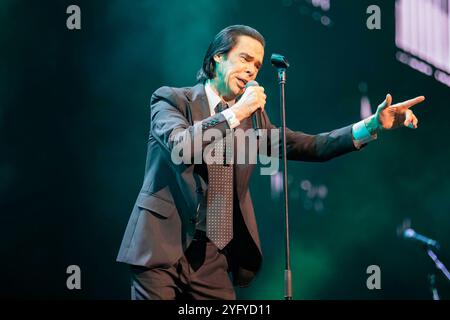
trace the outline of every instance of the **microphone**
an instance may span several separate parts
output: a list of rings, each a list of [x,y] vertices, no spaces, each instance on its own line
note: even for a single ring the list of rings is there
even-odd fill
[[[406,239],[410,239],[421,243],[424,244],[429,247],[433,247],[437,249],[441,248],[440,247],[439,243],[437,241],[427,237],[418,233],[413,229],[411,228],[406,228],[401,234],[402,237]]]
[[[253,127],[254,130],[258,130],[262,128],[262,113],[260,108],[259,108],[253,113],[252,117],[252,121]],[[259,85],[257,81],[249,81],[246,85],[245,87],[247,88],[253,86],[259,86]]]

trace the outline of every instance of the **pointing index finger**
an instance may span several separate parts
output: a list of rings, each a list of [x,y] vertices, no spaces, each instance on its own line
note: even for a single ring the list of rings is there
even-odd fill
[[[395,105],[393,107],[403,108],[404,109],[408,109],[415,105],[420,103],[424,101],[425,99],[425,97],[423,96],[418,96],[418,97],[402,102]]]

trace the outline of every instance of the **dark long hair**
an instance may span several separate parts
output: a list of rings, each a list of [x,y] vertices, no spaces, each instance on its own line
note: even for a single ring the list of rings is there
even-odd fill
[[[215,77],[215,63],[214,56],[218,54],[227,54],[236,44],[239,36],[249,36],[259,41],[265,47],[265,39],[258,31],[248,26],[242,25],[233,25],[225,28],[218,33],[210,44],[204,58],[202,67],[197,74],[197,82],[204,82],[208,79],[211,79]]]

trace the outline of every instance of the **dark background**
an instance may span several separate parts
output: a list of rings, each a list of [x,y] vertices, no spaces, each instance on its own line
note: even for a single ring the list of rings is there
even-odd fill
[[[289,163],[294,299],[431,299],[426,275],[434,271],[431,261],[420,246],[397,237],[396,228],[408,217],[416,230],[442,242],[442,261],[450,263],[449,202],[450,188],[448,133],[450,89],[395,60],[394,1],[332,1],[330,15],[334,25],[326,27],[312,17],[312,7],[302,0],[268,1],[207,0],[185,1],[112,0],[78,1],[27,1],[3,0],[0,5],[0,227],[0,296],[4,298],[129,299],[128,266],[114,262],[129,215],[142,182],[149,123],[149,100],[152,92],[162,85],[191,86],[212,36],[229,24],[247,24],[260,31],[267,40],[265,63],[258,80],[268,93],[267,111],[273,123],[280,123],[275,69],[270,66],[269,55],[275,51],[286,55],[290,62],[287,90],[287,124],[292,129],[318,133],[360,121],[361,82],[366,84],[373,111],[389,92],[398,101],[425,94],[427,101],[413,109],[421,122],[418,131],[404,129],[382,134],[364,150],[326,163]],[[282,299],[284,262],[282,201],[271,196],[270,177],[254,174],[251,187],[265,259],[262,270],[250,288],[238,291],[238,299]],[[322,211],[309,210],[304,204],[304,193],[299,186],[303,179],[328,188]],[[382,9],[382,30],[371,31],[366,28],[366,8],[373,3]],[[71,31],[66,28],[66,9],[72,3],[81,7],[82,30]],[[66,289],[66,268],[73,264],[80,266],[82,273],[82,290]],[[380,265],[382,290],[369,291],[366,286],[366,267]],[[450,290],[443,277],[436,273],[441,298],[450,299]]]

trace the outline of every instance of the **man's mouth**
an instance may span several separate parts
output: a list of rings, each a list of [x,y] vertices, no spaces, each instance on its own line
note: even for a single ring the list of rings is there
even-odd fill
[[[247,82],[246,80],[240,78],[236,78],[237,80],[237,82],[241,89],[244,88],[245,88],[245,86]]]

